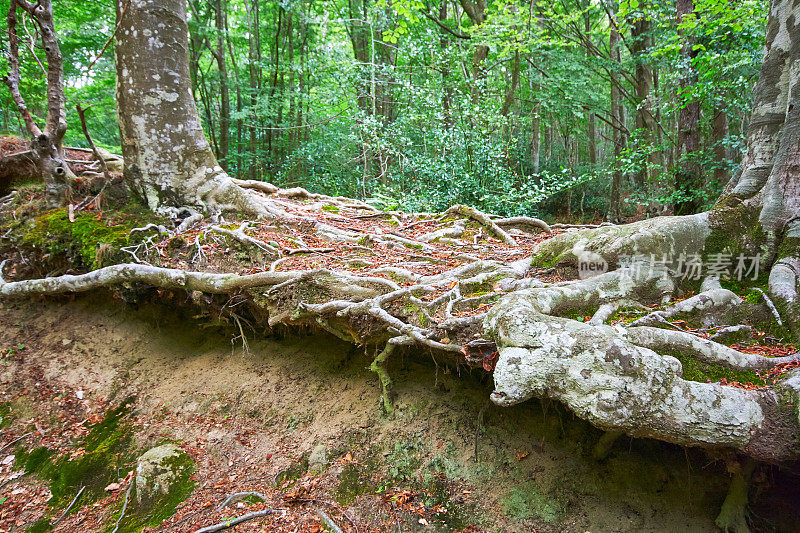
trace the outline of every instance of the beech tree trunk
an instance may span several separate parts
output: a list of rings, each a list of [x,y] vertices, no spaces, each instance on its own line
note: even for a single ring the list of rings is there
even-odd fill
[[[647,52],[651,45],[651,38],[649,34],[651,30],[651,21],[645,17],[635,20],[632,25],[632,51],[637,59],[635,71],[635,93],[637,106],[635,118],[636,122],[635,127],[643,133],[644,140],[648,144],[652,144],[656,138],[657,126],[653,111],[654,107],[651,98],[651,94],[653,87],[653,67],[648,63]],[[637,171],[633,176],[636,187],[643,192],[648,176],[648,168],[656,162],[656,153],[650,153],[647,159],[648,167]],[[649,8],[646,4],[639,7],[646,13]]]
[[[230,94],[229,87],[225,45],[227,20],[227,3],[222,0],[216,0],[215,5],[215,22],[217,33],[217,47],[215,53],[215,58],[218,65],[220,82],[220,112],[219,157],[222,161],[223,165],[227,166],[227,160],[229,152],[230,126]]]
[[[189,207],[205,213],[236,210],[263,213],[242,189],[235,186],[220,166],[204,135],[190,86],[186,0],[134,0],[128,4],[119,28],[119,37],[115,48],[117,83],[116,90],[122,151],[125,163],[124,176],[131,191],[153,210]],[[118,19],[125,0],[116,0]]]
[[[614,154],[615,160],[610,195],[608,220],[617,224],[621,218],[621,195],[622,173],[619,167],[619,161],[625,146],[624,127],[624,109],[622,105],[619,84],[619,75],[612,69],[611,80],[611,93],[610,98],[612,126],[612,138],[614,146]],[[621,38],[614,21],[612,18],[610,31],[609,44],[612,60],[618,63],[620,62],[620,46]]]

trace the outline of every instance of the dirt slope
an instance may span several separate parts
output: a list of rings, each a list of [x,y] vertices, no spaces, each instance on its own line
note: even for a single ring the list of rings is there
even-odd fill
[[[399,394],[397,416],[390,421],[380,414],[378,382],[367,367],[372,356],[330,337],[311,336],[262,339],[250,332],[248,354],[230,331],[200,328],[194,321],[166,308],[128,306],[100,293],[76,299],[0,303],[0,400],[6,408],[0,447],[32,430],[29,435],[0,454],[0,531],[23,531],[48,511],[54,520],[64,508],[48,509],[48,482],[35,473],[4,482],[20,471],[9,455],[42,446],[75,454],[90,425],[125,398],[133,397],[131,457],[164,439],[178,441],[196,462],[195,491],[157,531],[190,531],[264,506],[288,511],[281,517],[255,520],[237,527],[236,531],[320,531],[319,507],[346,531],[370,531],[576,531],[711,531],[729,479],[722,463],[704,453],[652,441],[620,439],[608,461],[597,464],[589,454],[600,433],[553,404],[533,402],[505,410],[486,403],[490,385],[463,375],[457,380],[423,355],[396,361],[392,370]],[[798,497],[783,489],[793,478],[776,471],[762,473],[756,489],[762,491],[752,510],[763,530],[789,530],[798,518]],[[57,526],[56,531],[105,531],[116,522],[124,495],[126,468],[119,470],[121,487],[92,504],[76,506]],[[242,502],[231,508],[215,511],[227,493],[257,489],[268,495],[266,504]],[[313,464],[320,455],[328,456],[321,466]]]

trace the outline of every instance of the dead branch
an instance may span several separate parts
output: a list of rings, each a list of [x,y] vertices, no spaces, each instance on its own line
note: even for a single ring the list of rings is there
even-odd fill
[[[233,527],[247,521],[272,515],[279,514],[282,516],[286,513],[286,509],[265,509],[263,510],[249,513],[240,516],[236,518],[201,528],[195,531],[195,533],[213,533]]]
[[[111,533],[117,533],[120,523],[125,514],[127,507],[131,491],[135,481],[131,480],[129,484],[128,488],[125,493],[123,505],[120,515],[117,520],[114,528]]]
[[[486,228],[490,233],[501,241],[510,246],[517,246],[516,241],[490,218],[488,215],[474,208],[464,205],[459,204],[451,207],[444,212],[441,218],[453,213],[462,215],[476,221]]]
[[[86,487],[82,486],[76,495],[71,502],[67,507],[56,520],[52,525],[55,526],[64,518],[80,497],[84,491]]]
[[[111,178],[107,165],[103,157],[99,153],[89,133],[85,115],[85,113],[88,108],[82,108],[79,102],[76,106],[76,110],[79,116],[83,132],[93,154],[98,163],[103,174],[107,181],[103,188],[110,182]],[[102,194],[102,190],[98,195],[98,198]]]

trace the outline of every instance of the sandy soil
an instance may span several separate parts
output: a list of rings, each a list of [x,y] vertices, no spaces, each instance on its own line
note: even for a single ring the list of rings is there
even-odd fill
[[[490,386],[467,372],[440,368],[425,354],[408,354],[389,365],[399,394],[397,416],[391,421],[380,413],[378,379],[367,370],[371,354],[327,336],[291,336],[266,338],[250,331],[248,353],[230,330],[208,328],[177,311],[155,306],[133,308],[100,293],[86,297],[0,303],[0,401],[10,406],[12,423],[0,433],[0,447],[31,431],[18,445],[70,450],[107,409],[133,396],[134,445],[137,455],[165,438],[176,441],[196,460],[195,491],[157,531],[187,531],[266,506],[287,511],[284,515],[245,522],[236,531],[321,531],[319,507],[345,531],[388,531],[715,531],[713,520],[725,495],[729,476],[719,457],[653,441],[620,438],[607,461],[591,460],[591,449],[602,433],[552,403],[530,402],[508,410],[486,403]],[[0,531],[23,531],[47,511],[48,485],[34,474],[14,478],[13,445],[0,453]],[[760,468],[754,485],[753,524],[761,531],[790,531],[800,518],[800,497],[795,490],[797,478],[773,468]],[[120,472],[121,487],[96,503],[73,511],[58,524],[56,531],[103,531],[114,525],[125,489],[125,472]],[[264,504],[241,502],[230,509],[215,510],[228,493],[257,489],[269,497]]]

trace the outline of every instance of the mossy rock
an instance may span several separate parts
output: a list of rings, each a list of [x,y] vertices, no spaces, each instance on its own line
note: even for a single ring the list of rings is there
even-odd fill
[[[195,472],[195,466],[191,458],[175,444],[167,443],[148,450],[137,461],[136,473],[126,512],[119,524],[118,533],[138,532],[147,527],[157,527],[166,519],[173,515],[177,506],[193,492],[195,485],[191,475]],[[114,528],[112,523],[109,529]]]

